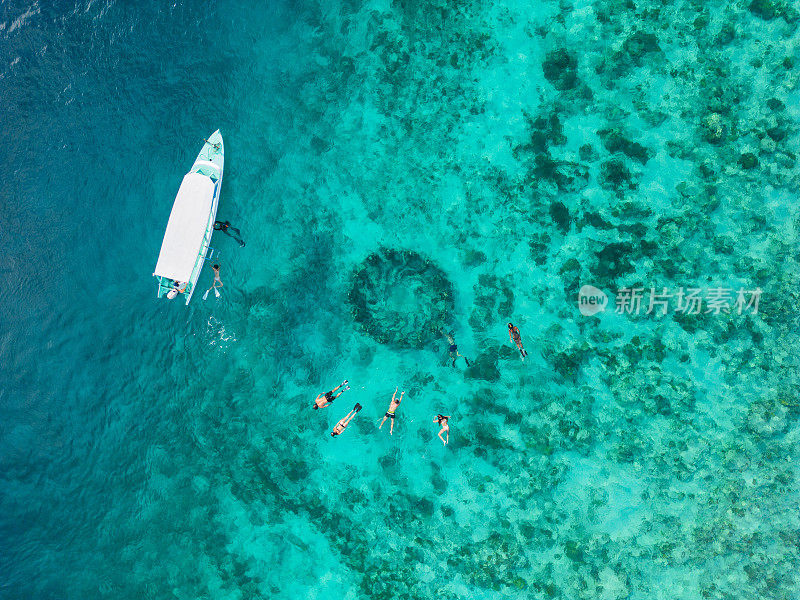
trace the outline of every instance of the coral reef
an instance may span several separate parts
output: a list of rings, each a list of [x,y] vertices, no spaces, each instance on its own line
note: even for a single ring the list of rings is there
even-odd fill
[[[371,336],[380,343],[407,348],[424,348],[442,335],[442,331],[449,328],[453,313],[453,287],[442,270],[431,261],[412,251],[382,248],[367,257],[355,270],[349,296],[354,320]]]
[[[543,73],[545,78],[552,83],[556,90],[564,91],[573,89],[577,84],[578,79],[577,74],[577,59],[574,54],[563,48],[560,48],[555,50],[548,52],[542,64]]]

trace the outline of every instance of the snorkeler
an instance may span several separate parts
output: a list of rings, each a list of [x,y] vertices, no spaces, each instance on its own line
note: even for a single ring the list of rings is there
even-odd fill
[[[448,352],[449,350],[449,356],[452,360],[452,365],[454,368],[457,357],[462,357],[465,361],[468,368],[470,365],[469,361],[465,356],[461,355],[455,342],[452,334],[444,334],[449,344]]]
[[[388,409],[379,426],[379,430],[387,419],[391,419],[390,430],[390,435],[394,434],[393,433],[393,427],[395,419],[395,412],[402,400],[404,390],[401,394],[400,399],[396,398],[396,393],[399,387],[398,385],[394,393]]]
[[[175,298],[179,293],[184,293],[188,284],[188,283],[184,282],[174,281],[172,287],[167,294],[167,298],[171,300]]]
[[[220,266],[217,264],[213,264],[212,268],[214,275],[214,280],[211,287],[205,292],[203,296],[203,300],[206,300],[209,292],[213,289],[217,298],[220,294],[217,287],[221,288],[224,285],[221,280],[220,275]]]
[[[509,334],[511,341],[515,343],[517,347],[520,352],[522,360],[527,356],[527,352],[524,350],[519,330],[513,324],[509,322],[508,324]]]
[[[332,390],[323,394],[320,394],[316,397],[313,409],[325,408],[329,405],[345,391],[349,390],[348,380],[344,380],[341,384]],[[334,393],[344,386],[344,389],[337,394]]]
[[[239,243],[241,247],[245,247],[245,243],[241,237],[240,230],[237,228],[233,227],[229,221],[215,221],[214,226],[214,230],[220,231],[231,237]]]
[[[361,405],[357,403],[352,411],[349,412],[347,416],[341,419],[334,428],[330,435],[333,437],[340,435],[349,424],[356,414],[362,409]]]
[[[432,420],[438,423],[442,427],[438,434],[438,436],[442,441],[445,446],[449,441],[449,429],[448,420],[451,417],[439,414]],[[443,438],[441,434],[445,431],[447,435],[447,439]]]

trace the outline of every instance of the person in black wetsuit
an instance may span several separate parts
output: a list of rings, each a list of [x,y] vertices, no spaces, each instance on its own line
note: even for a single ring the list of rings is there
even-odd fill
[[[229,221],[215,221],[214,226],[214,230],[222,232],[231,237],[239,243],[241,247],[245,247],[245,243],[241,237],[240,230],[237,228],[233,227]]]
[[[452,366],[455,367],[456,358],[460,357],[464,358],[468,368],[470,365],[469,360],[463,355],[461,355],[455,342],[452,334],[444,334],[449,344],[449,356],[452,360]]]

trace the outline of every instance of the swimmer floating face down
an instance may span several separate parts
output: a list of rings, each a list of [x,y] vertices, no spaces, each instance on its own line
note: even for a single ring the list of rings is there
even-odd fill
[[[350,422],[361,409],[363,407],[357,403],[354,407],[354,409],[347,414],[347,416],[341,419],[334,428],[330,435],[331,437],[335,437],[341,434],[346,428]]]
[[[514,326],[510,321],[508,324],[509,335],[511,340],[517,347],[520,353],[522,360],[528,355],[524,348],[521,340],[521,336],[518,328]]]
[[[321,393],[316,397],[314,404],[311,408],[316,409],[324,408],[328,406],[345,391],[350,389],[348,382],[348,380],[344,380],[341,384],[329,392]],[[340,388],[345,388],[340,391],[339,392]]]

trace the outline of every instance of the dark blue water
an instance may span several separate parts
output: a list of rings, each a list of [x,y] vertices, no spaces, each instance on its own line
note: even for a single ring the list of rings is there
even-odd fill
[[[4,482],[0,560],[3,597],[96,597],[105,585],[116,595],[142,597],[142,583],[130,580],[130,562],[147,561],[124,547],[142,545],[144,536],[162,536],[156,523],[142,523],[137,498],[148,476],[145,461],[150,444],[165,437],[158,424],[168,413],[163,405],[184,377],[161,371],[168,363],[157,356],[174,345],[165,341],[187,326],[182,312],[169,313],[179,324],[164,322],[164,308],[153,301],[152,270],[178,177],[191,163],[205,136],[218,127],[228,134],[247,126],[249,108],[242,104],[242,79],[253,75],[252,63],[267,59],[300,11],[290,4],[260,5],[258,9],[206,2],[201,9],[188,5],[48,2],[29,6],[3,4],[0,52],[0,108],[4,124],[0,154],[7,180],[0,195],[4,217],[0,246],[4,249],[2,299],[2,470]],[[281,102],[291,103],[295,73],[286,71],[283,83],[266,76],[248,84],[259,91],[261,109],[270,112]],[[262,170],[262,155],[247,148],[248,141],[233,135],[227,143],[229,160],[253,172]],[[235,177],[220,215],[239,220]],[[282,144],[278,136],[261,142],[264,153]],[[150,368],[140,361],[145,355],[154,361]]]

